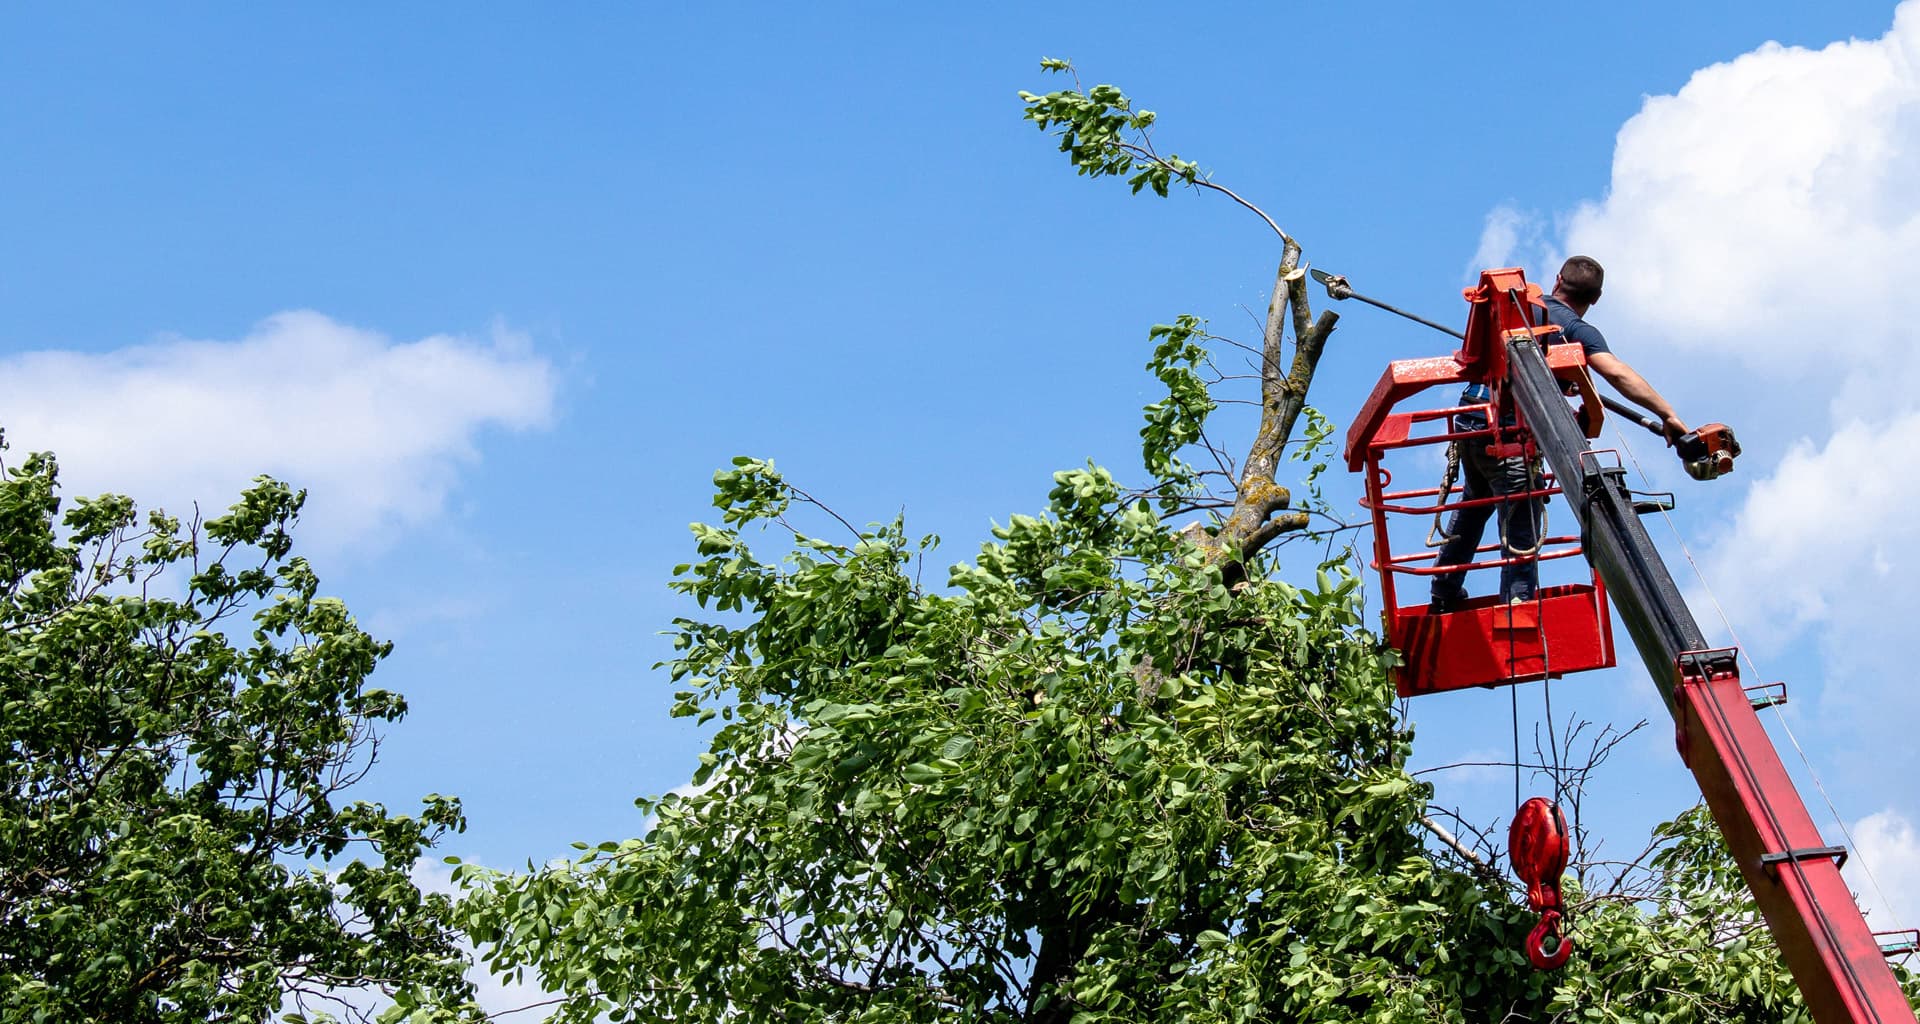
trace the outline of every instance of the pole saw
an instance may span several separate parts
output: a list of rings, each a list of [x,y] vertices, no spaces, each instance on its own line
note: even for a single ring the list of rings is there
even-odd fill
[[[1707,481],[1732,472],[1735,460],[1741,453],[1741,448],[1731,428],[1721,423],[1709,423],[1677,438],[1669,439],[1662,425],[1638,410],[1609,396],[1601,395],[1600,400],[1606,408],[1645,428],[1674,447],[1688,474],[1696,480]],[[1313,279],[1323,285],[1332,299],[1339,301],[1355,299],[1464,341],[1466,337],[1462,332],[1353,290],[1345,276],[1331,274],[1316,268],[1308,268]]]

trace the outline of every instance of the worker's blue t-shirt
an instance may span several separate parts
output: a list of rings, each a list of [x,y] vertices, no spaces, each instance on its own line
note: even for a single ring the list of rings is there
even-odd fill
[[[1579,316],[1566,304],[1553,295],[1545,295],[1544,302],[1548,322],[1560,328],[1560,338],[1579,342],[1588,358],[1598,353],[1609,353],[1610,349],[1601,332]]]
[[[1543,297],[1547,322],[1559,327],[1559,340],[1579,342],[1587,359],[1598,353],[1611,353],[1603,334],[1555,296],[1548,294]],[[1461,397],[1461,404],[1485,403],[1490,399],[1490,390],[1486,384],[1470,384]],[[1455,428],[1459,430],[1477,430],[1484,428],[1485,418],[1477,413],[1465,413],[1456,417]],[[1502,416],[1503,425],[1510,425],[1514,422],[1512,410],[1508,409]]]

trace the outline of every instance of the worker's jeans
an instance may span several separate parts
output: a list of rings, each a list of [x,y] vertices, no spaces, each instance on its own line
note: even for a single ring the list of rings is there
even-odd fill
[[[1450,535],[1436,559],[1435,566],[1459,565],[1472,561],[1489,519],[1497,512],[1503,544],[1502,558],[1511,559],[1534,552],[1538,528],[1539,500],[1522,499],[1455,510],[1446,532]],[[1486,441],[1476,437],[1460,442],[1463,501],[1535,490],[1536,475],[1530,480],[1528,461],[1524,457],[1495,458],[1485,453]],[[1501,567],[1501,599],[1531,599],[1537,584],[1537,563],[1532,559]],[[1456,602],[1465,596],[1463,581],[1466,571],[1433,576],[1432,597],[1444,603]]]

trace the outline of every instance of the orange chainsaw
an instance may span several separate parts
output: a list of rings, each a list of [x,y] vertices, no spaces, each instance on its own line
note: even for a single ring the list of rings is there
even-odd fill
[[[1696,480],[1709,481],[1732,472],[1735,460],[1742,451],[1731,427],[1721,423],[1710,423],[1670,441],[1689,475]],[[1607,396],[1601,396],[1602,403],[1609,409],[1645,427],[1657,435],[1666,436],[1661,424],[1635,409]]]

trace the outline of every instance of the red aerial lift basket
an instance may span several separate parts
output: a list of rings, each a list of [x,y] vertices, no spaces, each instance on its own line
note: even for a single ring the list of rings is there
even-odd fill
[[[1561,492],[1544,468],[1537,491],[1466,501],[1459,486],[1394,489],[1388,459],[1396,454],[1411,469],[1433,464],[1403,456],[1448,445],[1525,445],[1525,427],[1456,431],[1453,417],[1460,412],[1481,411],[1487,424],[1499,423],[1506,337],[1520,331],[1546,342],[1554,329],[1518,319],[1518,311],[1503,314],[1500,298],[1516,288],[1536,302],[1540,291],[1516,271],[1486,271],[1479,288],[1466,290],[1473,307],[1465,347],[1453,356],[1392,362],[1349,431],[1346,454],[1349,470],[1366,473],[1364,505],[1371,513],[1374,540],[1373,567],[1380,572],[1385,637],[1405,660],[1394,672],[1401,697],[1548,678],[1615,665],[1608,601],[1599,573],[1588,568],[1587,581],[1542,587],[1532,601],[1511,608],[1499,599],[1493,571],[1505,565],[1497,528],[1489,522],[1489,538],[1465,565],[1439,567],[1437,547],[1395,552],[1392,527],[1473,506],[1551,497]],[[1396,412],[1394,406],[1433,387],[1474,383],[1478,378],[1492,387],[1491,403]],[[1579,345],[1549,345],[1548,366],[1578,391],[1589,406],[1591,429],[1598,431],[1598,410]],[[1440,613],[1429,612],[1427,580],[1444,572],[1461,571],[1486,594]],[[1582,556],[1577,536],[1542,536],[1532,558],[1545,563]],[[1414,577],[1409,603],[1402,606],[1398,583],[1400,577]]]

